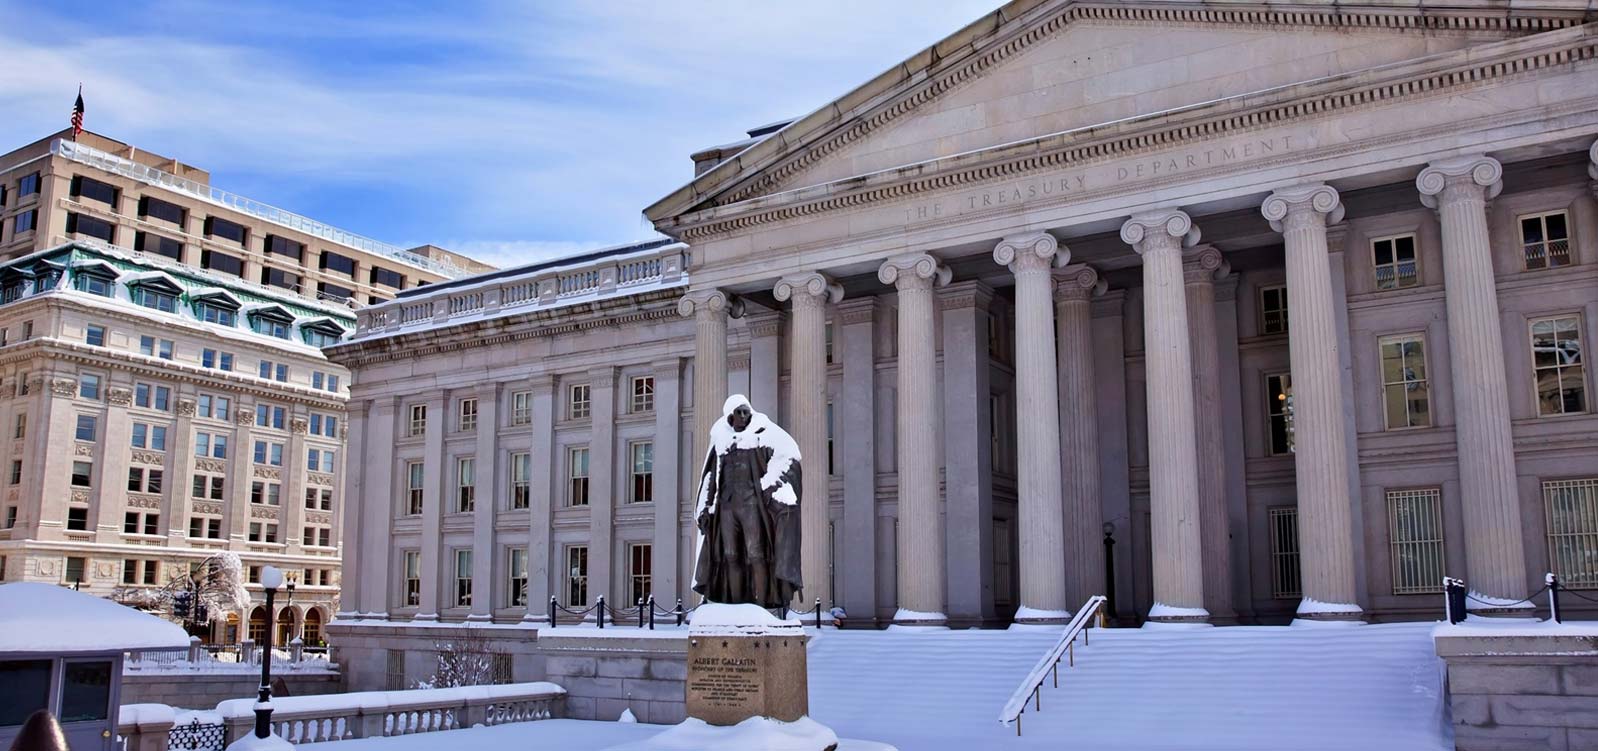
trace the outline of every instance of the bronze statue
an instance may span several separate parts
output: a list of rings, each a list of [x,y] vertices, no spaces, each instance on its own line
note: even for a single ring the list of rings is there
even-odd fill
[[[699,542],[693,589],[712,602],[732,604],[751,603],[770,608],[784,607],[801,588],[800,537],[801,458],[795,440],[763,414],[755,411],[743,395],[733,395],[723,405],[723,418],[714,423],[701,476],[696,511]]]

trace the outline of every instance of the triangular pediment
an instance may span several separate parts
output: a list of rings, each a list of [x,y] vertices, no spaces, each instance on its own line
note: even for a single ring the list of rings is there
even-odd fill
[[[1476,44],[1579,24],[1581,16],[1555,11],[1520,18],[1461,10],[1450,16],[1413,7],[1348,7],[1148,2],[1076,2],[1072,0],[1016,0],[835,101],[736,154],[645,211],[664,231],[673,217],[789,191],[820,186],[1059,133],[1110,124],[1461,49]]]

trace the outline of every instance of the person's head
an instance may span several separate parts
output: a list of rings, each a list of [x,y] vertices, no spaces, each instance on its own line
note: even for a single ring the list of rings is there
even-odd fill
[[[723,409],[725,419],[735,432],[740,432],[747,428],[751,421],[754,413],[751,405],[745,396],[734,394],[725,401]]]

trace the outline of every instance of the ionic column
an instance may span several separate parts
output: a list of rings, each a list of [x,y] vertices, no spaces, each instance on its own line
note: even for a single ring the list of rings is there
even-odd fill
[[[1289,344],[1293,393],[1294,447],[1302,594],[1297,613],[1300,618],[1322,620],[1355,619],[1362,612],[1357,602],[1351,495],[1347,469],[1347,448],[1334,289],[1328,257],[1327,226],[1341,220],[1343,212],[1337,192],[1325,184],[1308,184],[1279,189],[1264,201],[1262,211],[1274,230],[1283,234],[1291,328]]]
[[[1056,239],[1044,232],[1005,238],[993,250],[994,261],[1009,268],[1016,277],[1016,398],[1018,441],[1018,506],[1020,607],[1015,618],[1017,622],[1064,622],[1070,615],[1064,587],[1064,573],[1059,551],[1064,547],[1063,507],[1061,502],[1060,447],[1057,368],[1052,300],[1053,286],[1050,272],[1060,254]]]
[[[879,281],[895,285],[898,292],[897,371],[898,384],[896,445],[898,484],[898,610],[893,620],[908,625],[942,626],[946,622],[944,592],[944,533],[941,513],[938,460],[938,419],[936,409],[937,368],[933,321],[934,309],[932,289],[949,282],[952,273],[929,254],[919,253],[888,258],[878,270]]]
[[[1215,304],[1215,277],[1228,273],[1220,250],[1204,244],[1190,251],[1184,265],[1190,343],[1194,372],[1195,412],[1198,480],[1205,582],[1205,606],[1214,618],[1228,620],[1234,617],[1231,596],[1228,511],[1226,505],[1224,440],[1221,423],[1219,359]]]
[[[475,393],[478,412],[475,434],[474,471],[475,498],[472,519],[473,559],[471,610],[466,619],[470,621],[489,621],[497,604],[496,581],[495,570],[496,548],[495,522],[500,503],[499,424],[497,413],[499,402],[499,383],[481,383]]]
[[[1152,576],[1154,605],[1148,616],[1153,621],[1207,621],[1204,603],[1192,366],[1183,273],[1183,247],[1195,244],[1200,234],[1184,211],[1165,209],[1132,216],[1122,227],[1121,236],[1142,258],[1144,297],[1145,354],[1149,447],[1150,497],[1153,557]]]
[[[530,467],[527,556],[528,566],[528,589],[524,622],[547,623],[547,603],[551,592],[559,592],[557,565],[552,564],[552,535],[555,486],[561,474],[557,466],[553,432],[555,420],[555,379],[547,372],[532,377],[531,432],[528,445]]]
[[[1528,593],[1510,418],[1505,360],[1485,204],[1501,190],[1502,166],[1489,156],[1475,155],[1437,161],[1421,172],[1416,181],[1423,203],[1437,210],[1441,225],[1450,362],[1454,381],[1456,438],[1467,555],[1466,582],[1476,600],[1503,601],[1502,607],[1470,601],[1470,610],[1530,609],[1530,605],[1508,606]]]
[[[805,588],[798,594],[800,607],[817,597],[828,599],[827,586],[828,523],[830,500],[827,454],[827,366],[825,356],[825,332],[827,304],[840,302],[843,296],[842,287],[820,273],[813,272],[783,278],[775,284],[774,293],[778,301],[792,300],[792,323],[790,369],[791,383],[789,417],[801,455],[801,573]],[[774,412],[776,404],[764,407]]]
[[[1058,478],[1063,490],[1064,567],[1066,603],[1079,605],[1092,595],[1105,594],[1099,444],[1101,440],[1098,423],[1091,298],[1106,287],[1093,268],[1082,264],[1074,264],[1055,271],[1054,295],[1057,345],[1060,450],[1058,454],[1061,471]]]
[[[696,325],[694,369],[694,432],[691,450],[692,466],[697,474],[705,453],[710,429],[720,415],[722,406],[727,396],[727,319],[732,307],[727,296],[720,291],[711,289],[687,293],[678,303],[678,313],[684,317],[693,316]]]

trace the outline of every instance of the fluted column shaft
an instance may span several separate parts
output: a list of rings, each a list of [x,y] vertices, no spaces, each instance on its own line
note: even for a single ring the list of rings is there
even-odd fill
[[[1215,619],[1230,619],[1235,615],[1232,608],[1228,512],[1226,507],[1224,441],[1221,424],[1219,359],[1215,303],[1214,275],[1223,272],[1224,261],[1219,250],[1211,246],[1202,246],[1189,252],[1184,267],[1185,291],[1194,376],[1195,417],[1201,540],[1205,579],[1205,607]]]
[[[1020,607],[1015,620],[1022,622],[1062,622],[1069,616],[1060,551],[1064,546],[1063,508],[1061,500],[1057,370],[1052,303],[1053,285],[1051,270],[1060,254],[1057,241],[1045,232],[1006,238],[994,249],[994,261],[1009,268],[1016,278],[1016,396],[1018,448],[1018,506]]]
[[[1264,203],[1262,212],[1284,239],[1290,322],[1289,350],[1291,367],[1302,597],[1297,614],[1305,619],[1358,618],[1351,498],[1347,467],[1347,446],[1333,282],[1328,259],[1327,225],[1341,220],[1342,211],[1336,190],[1321,183],[1278,189]]]
[[[694,398],[694,432],[691,452],[692,466],[697,473],[707,449],[709,433],[715,421],[720,418],[723,404],[727,397],[727,317],[730,306],[727,296],[718,290],[690,292],[679,301],[678,310],[680,315],[693,317],[695,321]]]
[[[904,624],[941,625],[946,622],[944,590],[945,545],[940,497],[938,457],[937,369],[933,319],[934,312],[933,287],[947,283],[951,273],[928,254],[915,254],[888,259],[879,269],[879,280],[896,286],[898,296],[896,442],[898,485],[898,612],[893,620]]]
[[[1061,483],[1063,495],[1064,530],[1065,594],[1067,604],[1079,604],[1095,594],[1105,594],[1104,550],[1101,535],[1103,516],[1100,494],[1099,442],[1091,297],[1103,286],[1093,268],[1080,264],[1068,266],[1056,272],[1054,293],[1057,345]]]
[[[830,493],[827,459],[827,366],[825,356],[825,332],[827,305],[842,300],[842,288],[818,272],[782,278],[775,286],[775,295],[779,301],[792,300],[792,324],[790,370],[791,385],[789,406],[791,425],[801,453],[801,480],[803,496],[800,501],[801,539],[801,571],[805,588],[798,595],[804,602],[820,597],[829,605],[833,593],[828,592],[828,528]]]
[[[1122,228],[1120,236],[1142,256],[1144,295],[1145,348],[1152,527],[1154,606],[1149,615],[1150,620],[1205,620],[1200,523],[1191,356],[1184,285],[1182,248],[1199,239],[1188,215],[1180,211],[1166,210],[1133,216]]]
[[[1525,597],[1528,588],[1509,409],[1505,359],[1485,205],[1501,188],[1502,167],[1496,160],[1480,155],[1446,160],[1430,165],[1416,180],[1423,202],[1437,210],[1441,226],[1445,281],[1445,303],[1455,400],[1455,426],[1464,528],[1467,585],[1478,600],[1510,602]],[[1473,600],[1468,607],[1473,610],[1499,609]]]

